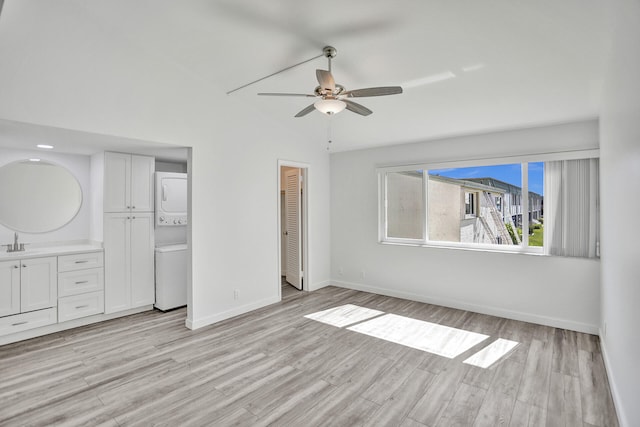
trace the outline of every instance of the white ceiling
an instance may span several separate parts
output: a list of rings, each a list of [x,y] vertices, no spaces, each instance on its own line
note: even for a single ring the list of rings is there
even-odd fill
[[[278,126],[285,126],[310,141],[324,143],[330,134],[334,151],[427,140],[440,137],[579,120],[598,116],[609,34],[604,22],[605,2],[592,0],[480,1],[318,1],[192,0],[186,1],[154,0],[57,0],[45,3],[26,0],[6,0],[0,23],[0,32],[5,38],[0,44],[0,93],[16,80],[9,64],[31,60],[25,48],[42,56],[66,55],[77,64],[100,59],[102,44],[90,46],[95,57],[87,57],[72,49],[78,39],[94,40],[96,35],[135,54],[140,62],[170,64],[180,70],[180,78],[198,82],[221,101],[239,105],[246,115],[266,115]],[[311,93],[317,84],[314,69],[327,67],[323,57],[229,95],[224,92],[319,54],[325,45],[335,46],[339,52],[332,65],[336,81],[349,89],[390,85],[405,86],[404,94],[356,100],[375,112],[366,118],[346,111],[330,118],[315,112],[299,119],[292,116],[312,102],[305,98],[257,97],[258,92]],[[7,132],[15,140],[22,130],[28,138],[27,126],[14,123],[28,116],[28,106],[5,105],[0,119],[0,144],[5,144]],[[109,145],[108,139],[93,135],[93,146]],[[430,83],[424,82],[444,74],[455,77]],[[28,78],[46,80],[45,69]],[[180,87],[180,81],[158,83]],[[60,129],[51,133],[60,136]]]

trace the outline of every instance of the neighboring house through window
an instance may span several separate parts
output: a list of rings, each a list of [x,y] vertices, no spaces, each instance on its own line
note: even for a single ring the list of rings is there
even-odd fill
[[[478,166],[449,167],[445,168],[426,165],[414,166],[405,170],[401,167],[382,168],[378,170],[383,188],[381,214],[380,241],[385,242],[406,243],[421,243],[427,245],[474,247],[490,248],[497,245],[503,249],[539,253],[543,253],[544,241],[544,208],[547,203],[544,193],[545,161],[532,162],[487,164]],[[561,207],[556,207],[556,211],[562,211]]]

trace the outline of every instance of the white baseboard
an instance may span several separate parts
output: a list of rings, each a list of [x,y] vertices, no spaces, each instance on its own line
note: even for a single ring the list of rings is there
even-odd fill
[[[461,301],[441,298],[384,288],[376,287],[358,283],[333,280],[331,284],[335,286],[350,289],[427,303],[484,314],[502,317],[515,320],[533,323],[597,335],[598,333],[598,326],[573,321],[565,319],[555,318],[528,313],[507,310],[502,308],[472,304]]]
[[[280,298],[278,296],[274,296],[239,306],[223,312],[191,320],[189,318],[184,322],[186,327],[192,330],[198,329],[242,314],[276,303],[280,302]]]
[[[603,338],[603,332],[601,328],[599,332],[600,342],[600,346],[605,367],[614,405],[618,419],[620,427],[625,427],[632,426],[627,421],[624,413],[621,408],[622,408],[622,403],[621,403],[615,379],[612,375],[611,366],[607,352],[606,347],[605,341]]]
[[[306,290],[310,291],[314,291],[331,285],[333,283],[329,280],[327,280],[322,282],[311,284],[309,285],[309,289]]]

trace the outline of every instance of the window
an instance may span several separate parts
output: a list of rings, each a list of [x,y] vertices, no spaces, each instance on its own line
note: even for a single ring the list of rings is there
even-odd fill
[[[506,245],[519,245],[521,240],[512,234],[518,232],[512,217],[520,213],[518,199],[522,189],[522,164],[507,164],[487,166],[428,170],[427,213],[428,237],[430,241],[469,244]],[[506,212],[502,212],[502,198],[511,202],[506,204]]]
[[[469,217],[475,217],[476,215],[476,206],[475,208],[476,193],[466,192],[465,193],[465,215]]]
[[[391,172],[386,174],[386,236],[391,238],[408,239],[423,239],[423,220],[424,204],[423,175],[421,170],[416,171]]]
[[[559,236],[560,221],[557,216],[567,212],[566,208],[559,206],[554,210],[547,209],[552,205],[545,198],[547,161],[516,163],[499,163],[486,165],[442,168],[422,165],[404,170],[400,167],[379,169],[383,191],[381,195],[383,209],[380,216],[380,241],[391,242],[490,249],[496,247],[510,251],[522,251],[535,253],[566,254],[558,249],[550,252],[545,246],[545,209],[554,212],[553,224],[555,236]],[[589,195],[575,196],[578,190],[571,188],[571,181],[560,186],[559,181],[565,175],[557,172],[561,166],[565,169],[580,160],[562,160],[570,164],[564,167],[556,160],[550,186],[552,200],[556,200],[560,187],[565,194],[588,199]],[[582,229],[597,223],[597,217],[591,215],[589,222]],[[565,243],[554,236],[554,245],[561,246]],[[583,214],[575,214],[583,223]]]
[[[528,163],[528,192],[529,202],[528,207],[529,235],[528,242],[529,246],[543,247],[544,235],[543,203],[544,183],[544,162]]]

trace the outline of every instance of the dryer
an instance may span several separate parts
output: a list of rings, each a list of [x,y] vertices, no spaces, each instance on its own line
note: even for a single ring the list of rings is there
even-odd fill
[[[187,173],[161,172],[156,172],[156,226],[183,226],[187,225]]]

